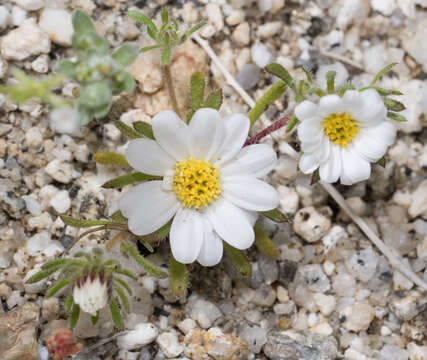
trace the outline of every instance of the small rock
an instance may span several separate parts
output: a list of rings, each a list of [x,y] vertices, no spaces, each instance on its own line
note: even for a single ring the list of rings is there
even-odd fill
[[[41,9],[45,4],[45,0],[14,0],[15,3],[20,7],[28,11],[33,11]]]
[[[180,330],[185,334],[187,334],[191,331],[197,327],[197,323],[192,319],[188,318],[182,321],[177,325]]]
[[[301,283],[308,287],[311,291],[323,293],[329,290],[331,286],[328,278],[325,274],[320,264],[312,264],[299,267],[294,281],[296,284]]]
[[[152,94],[158,91],[163,85],[163,80],[162,71],[159,62],[154,60],[155,55],[152,51],[148,53],[142,53],[138,55],[138,56],[132,64],[129,69],[130,74],[135,78],[141,91],[148,94]]]
[[[48,34],[51,40],[55,43],[65,46],[71,46],[71,39],[74,31],[72,24],[72,16],[68,11],[61,9],[45,8],[41,13],[39,21],[39,27]]]
[[[140,348],[151,343],[157,338],[158,334],[158,329],[153,324],[149,323],[141,323],[136,325],[135,329],[130,331],[126,334],[121,336],[117,339],[117,344],[120,349],[132,350]]]
[[[419,184],[417,188],[412,194],[412,199],[411,204],[408,211],[411,217],[415,218],[416,217],[420,215],[424,218],[427,219],[427,180],[424,180]]]
[[[407,345],[407,348],[409,352],[409,359],[412,360],[423,360],[427,359],[427,347],[426,345],[422,346],[418,346],[416,343],[412,342]]]
[[[388,344],[386,344],[381,350],[379,355],[378,360],[408,360],[409,354],[408,350],[403,349],[396,345]]]
[[[0,347],[0,358],[3,360],[38,360],[37,341],[37,329],[39,322],[39,307],[34,303],[26,303],[19,308],[13,311],[0,315],[0,332],[1,336]]]
[[[244,46],[249,44],[250,42],[250,28],[248,22],[244,22],[239,25],[236,28],[233,32],[232,37],[233,40],[238,44]]]
[[[77,111],[73,108],[65,107],[67,108],[56,108],[50,111],[49,118],[49,124],[52,130],[62,134],[67,134],[71,135],[76,136],[80,134],[80,121],[78,117]]]
[[[20,27],[9,32],[3,39],[1,43],[1,51],[2,55],[5,59],[16,60],[23,60],[33,55],[37,55],[41,53],[48,53],[51,47],[50,40],[47,34],[42,31],[35,23],[34,19],[29,19],[24,21]]]
[[[28,146],[32,148],[39,148],[42,144],[43,140],[43,136],[38,127],[33,127],[29,129],[28,129],[25,134],[25,139],[27,143]]]
[[[0,6],[0,29],[3,29],[7,27],[9,21],[10,13],[9,15],[9,10],[4,6]]]
[[[425,309],[427,308],[427,299],[417,290],[413,290],[408,293],[406,297],[402,298],[398,298],[391,301],[391,308],[397,317],[400,319],[407,321],[412,319]]]
[[[280,31],[283,29],[284,25],[281,21],[273,21],[275,22],[270,22],[262,25],[260,26],[259,27],[257,32],[259,37],[264,39],[273,37],[274,36]]]
[[[314,296],[314,300],[321,313],[325,316],[329,316],[335,309],[336,304],[336,300],[335,296],[322,294],[323,293],[316,293]]]
[[[184,339],[185,346],[184,355],[193,360],[207,360],[212,358],[215,360],[247,360],[249,355],[248,346],[245,342],[234,336],[229,334],[225,334],[218,328],[214,327],[206,331],[196,329],[187,334]]]
[[[72,180],[72,174],[73,170],[71,164],[62,162],[58,159],[55,159],[48,163],[48,164],[45,168],[45,172],[57,181],[63,183],[67,184],[68,183]]]
[[[51,199],[50,204],[54,209],[57,213],[62,214],[67,212],[71,205],[71,200],[69,196],[69,194],[67,190],[62,190],[57,192],[55,196]]]
[[[427,50],[425,41],[423,41],[427,36],[427,18],[424,16],[418,16],[413,22],[412,26],[407,28],[408,30],[402,32],[402,47],[422,66],[424,71],[427,72]]]
[[[187,304],[187,309],[192,319],[196,321],[202,328],[206,329],[211,327],[214,321],[221,317],[222,315],[221,311],[216,305],[211,302],[201,299],[197,299],[195,300],[190,298]]]
[[[352,24],[361,24],[365,20],[368,15],[370,11],[369,0],[340,0],[336,2],[336,20],[338,28],[344,30]]]
[[[335,292],[337,295],[345,297],[350,296],[350,297],[354,295],[355,291],[356,282],[353,276],[350,275],[346,273],[341,273],[333,277],[332,287]]]
[[[298,210],[299,198],[298,194],[295,189],[287,186],[283,186],[281,185],[277,187],[277,190],[279,194],[280,204],[280,208],[284,213],[289,214],[293,214]]]
[[[156,341],[159,346],[164,353],[168,358],[172,358],[177,357],[182,353],[184,349],[183,345],[179,342],[177,333],[174,331],[168,331],[170,332],[165,332],[160,334],[157,338]]]
[[[389,16],[395,11],[397,7],[396,0],[370,0],[370,2],[372,9],[381,13],[386,16]]]
[[[361,281],[366,282],[370,280],[375,273],[377,267],[378,261],[378,256],[375,252],[371,246],[359,252],[355,253],[351,256],[345,258],[345,264],[349,272]]]
[[[10,21],[13,26],[21,26],[27,18],[27,12],[23,9],[17,6],[13,6],[11,12]]]
[[[268,307],[266,308],[272,307],[276,299],[276,293],[272,287],[268,285],[263,285],[255,291],[252,299],[251,302],[259,306]]]
[[[36,72],[41,73],[47,73],[49,69],[49,59],[48,55],[43,54],[36,58],[31,64],[32,69]]]
[[[273,61],[274,58],[272,54],[266,45],[262,43],[255,43],[251,48],[251,56],[252,60],[255,64],[261,68],[263,68]]]
[[[293,227],[296,233],[306,240],[306,241],[311,243],[317,241],[323,237],[331,227],[331,223],[330,218],[323,214],[319,212],[313,207],[307,207],[299,210],[296,214],[294,218],[294,222]]]
[[[421,260],[427,261],[427,236],[425,236],[423,240],[424,241],[421,241],[417,247],[417,255],[419,259],[423,259]]]
[[[260,353],[263,346],[267,341],[267,333],[265,329],[255,325],[247,324],[243,328],[239,333],[239,338],[247,343],[250,351],[256,354]]]
[[[246,90],[253,88],[258,82],[259,81],[260,73],[260,68],[253,64],[245,64],[241,69],[236,75],[235,77],[237,82]]]
[[[234,9],[228,16],[226,19],[227,24],[231,26],[237,25],[242,23],[244,21],[245,17],[245,12],[239,9]],[[248,29],[249,31],[249,26]]]
[[[339,240],[348,236],[346,230],[342,227],[338,225],[334,225],[324,237],[323,235],[322,242],[324,246],[324,253],[327,254],[333,249],[335,248]]]
[[[305,360],[328,360],[335,359],[338,353],[337,344],[333,337],[313,333],[306,331],[301,332],[273,330],[269,332],[267,342],[264,346],[263,350],[268,359],[275,360],[288,360],[292,359]]]
[[[327,321],[323,321],[311,327],[310,330],[311,331],[318,334],[328,336],[332,334],[333,333],[333,329],[332,328]]]
[[[214,26],[217,31],[221,31],[222,30],[224,26],[224,22],[222,16],[221,10],[218,4],[214,3],[209,3],[206,5],[205,12],[206,14],[209,22]]]
[[[345,318],[343,325],[347,330],[357,332],[367,329],[374,318],[375,314],[373,307],[365,300],[360,301],[356,303],[345,307],[340,314],[340,316]]]

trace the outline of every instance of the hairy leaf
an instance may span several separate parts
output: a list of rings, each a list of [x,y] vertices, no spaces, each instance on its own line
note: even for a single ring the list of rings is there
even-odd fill
[[[391,63],[379,71],[374,78],[371,83],[371,85],[374,85],[380,78],[394,67],[398,63]]]
[[[73,305],[73,297],[71,292],[67,297],[64,305],[65,310],[68,311],[70,310],[72,305]]]
[[[49,297],[53,296],[55,294],[64,287],[68,285],[71,281],[71,279],[67,278],[66,278],[59,281],[53,286],[48,290],[46,295]]]
[[[121,279],[117,277],[115,277],[113,278],[115,282],[116,282],[120,285],[131,295],[132,295],[132,291],[130,286],[124,281]]]
[[[223,241],[224,249],[231,262],[236,269],[242,275],[246,277],[250,277],[252,273],[252,267],[246,256],[243,252],[243,251],[237,249],[228,244],[227,242]]]
[[[94,161],[102,165],[117,166],[121,166],[130,168],[131,167],[128,163],[124,155],[113,153],[105,152],[101,152],[94,155]]]
[[[223,98],[222,90],[221,89],[217,89],[217,90],[212,91],[207,97],[203,105],[203,107],[217,109],[215,110],[219,110],[222,104]]]
[[[328,71],[326,75],[327,85],[327,90],[328,94],[333,94],[335,90],[335,78],[337,74],[337,72],[335,71]]]
[[[120,330],[122,330],[124,327],[123,318],[121,314],[120,309],[117,302],[115,298],[111,298],[110,301],[109,305],[114,325]]]
[[[94,31],[95,33],[95,28],[89,16],[84,12],[80,10],[74,10],[73,14],[72,15],[72,21],[73,27],[75,32],[80,33],[85,33],[90,31]]]
[[[128,174],[121,176],[109,181],[102,185],[103,188],[118,188],[131,184],[138,182],[143,182],[151,180],[160,180],[163,178],[159,176],[157,176],[144,174],[139,172],[136,173]]]
[[[118,129],[126,136],[131,139],[141,138],[142,137],[140,133],[135,130],[131,127],[127,125],[119,120],[116,120],[114,123],[117,128]]]
[[[59,269],[59,267],[54,267],[56,268],[51,268],[47,270],[42,270],[38,272],[29,278],[27,281],[29,284],[38,282],[48,277]]]
[[[120,210],[118,210],[115,212],[110,216],[113,221],[120,222],[127,222],[127,218],[123,216],[123,215]]]
[[[75,219],[73,218],[68,216],[62,215],[61,218],[64,223],[70,226],[80,228],[90,227],[104,225],[123,225],[120,223],[107,220],[95,220]]]
[[[80,313],[80,308],[78,304],[74,303],[73,306],[72,311],[70,316],[69,321],[71,328],[74,328],[78,321]]]
[[[399,112],[404,110],[407,108],[400,102],[395,100],[389,99],[384,99],[384,104],[388,110],[394,111],[395,112]]]
[[[155,277],[159,278],[163,278],[168,277],[166,273],[156,266],[150,263],[149,261],[139,254],[138,250],[136,250],[133,246],[127,245],[127,249],[129,253],[138,263],[138,264],[142,266],[146,272]]]
[[[255,233],[255,244],[257,248],[260,252],[262,254],[268,258],[273,259],[277,259],[279,255],[278,249],[272,241],[259,226],[255,225],[254,229]]]
[[[162,53],[161,58],[161,62],[163,66],[164,66],[168,65],[171,59],[172,51],[172,49],[170,48],[166,48]]]
[[[146,26],[147,26],[147,30],[151,38],[152,37],[155,41],[157,38],[158,29],[152,20],[148,17],[142,13],[138,11],[128,11],[128,15],[133,19],[141,23]]]
[[[190,82],[190,101],[192,109],[195,110],[199,109],[202,105],[204,98],[205,81],[204,76],[201,72],[197,72],[192,74]]]
[[[407,121],[406,117],[400,114],[394,113],[396,112],[389,112],[391,111],[387,112],[387,117],[395,121],[400,122],[405,122]]]
[[[124,310],[128,313],[130,312],[130,309],[129,300],[124,292],[121,287],[115,286],[114,288],[119,297]]]
[[[151,125],[145,122],[141,121],[136,121],[138,122],[134,122],[133,125],[136,131],[138,131],[138,132],[146,137],[154,140],[155,139],[152,127]]]
[[[276,209],[271,210],[267,211],[262,211],[261,214],[265,216],[271,220],[275,222],[281,223],[284,222],[289,222],[289,220],[281,211],[276,208]]]
[[[191,35],[197,31],[206,24],[206,21],[201,21],[186,32],[181,38],[180,42],[182,43],[186,41]]]
[[[135,59],[137,56],[138,52],[136,48],[133,44],[129,43],[125,43],[119,47],[112,55],[112,58],[124,67],[126,67],[132,63]]]
[[[187,265],[177,262],[171,253],[170,257],[169,270],[169,275],[170,287],[173,293],[177,296],[182,296],[188,288],[189,280],[189,274],[186,266]]]
[[[386,160],[385,157],[382,157],[381,159],[377,161],[377,164],[384,168],[385,168],[386,164]]]
[[[297,89],[296,84],[289,72],[281,65],[276,63],[272,63],[268,65],[267,64],[266,71],[278,77],[287,84],[290,88],[296,92],[297,92]]]
[[[291,132],[295,126],[296,126],[298,122],[298,118],[295,116],[293,116],[289,122],[286,127],[286,132]]]

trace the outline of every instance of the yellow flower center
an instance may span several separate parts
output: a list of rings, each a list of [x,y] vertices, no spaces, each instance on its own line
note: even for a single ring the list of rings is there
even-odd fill
[[[173,181],[173,189],[178,197],[181,201],[183,207],[193,208],[198,209],[203,206],[204,207],[213,202],[221,193],[221,186],[219,180],[219,172],[217,167],[206,161],[190,158],[184,161],[176,163],[175,173]]]
[[[348,144],[356,135],[360,129],[356,122],[349,113],[345,112],[344,113],[336,114],[334,113],[325,118],[322,123],[324,128],[325,134],[329,137],[331,141],[346,148],[347,148]]]

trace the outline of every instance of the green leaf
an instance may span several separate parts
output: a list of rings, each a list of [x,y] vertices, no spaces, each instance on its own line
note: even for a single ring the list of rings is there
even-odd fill
[[[118,329],[121,330],[124,328],[124,325],[122,316],[117,302],[115,298],[111,298],[109,305],[110,306],[110,310],[112,317],[113,322]]]
[[[91,31],[96,31],[94,26],[89,16],[84,12],[80,10],[75,10],[72,15],[72,22],[74,30],[77,33],[85,33]]]
[[[312,176],[310,185],[313,185],[320,181],[320,178],[319,169],[316,169],[313,174]]]
[[[219,89],[212,91],[207,97],[203,105],[203,107],[208,108],[212,108],[218,110],[219,110],[222,104],[223,98],[222,89]]]
[[[116,282],[124,288],[129,294],[130,295],[132,295],[132,291],[130,286],[124,281],[121,279],[117,277],[114,277],[114,281]]]
[[[67,297],[65,302],[64,307],[67,312],[71,309],[71,307],[73,304],[73,297],[71,292]]]
[[[386,164],[386,160],[385,157],[382,157],[381,159],[377,161],[377,164],[384,168],[385,168]]]
[[[74,328],[78,321],[80,313],[80,308],[78,304],[74,303],[73,306],[72,311],[70,316],[69,321],[71,328]]]
[[[143,173],[137,172],[138,173],[125,174],[127,175],[120,176],[103,184],[102,187],[105,188],[118,188],[123,187],[129,184],[132,184],[138,182],[143,182],[151,180],[160,180],[163,178],[159,176],[148,175]]]
[[[131,139],[141,138],[142,137],[140,133],[139,133],[131,127],[127,125],[121,121],[120,120],[116,120],[114,123],[117,128],[118,129],[126,136]]]
[[[121,166],[130,168],[131,167],[128,163],[124,155],[113,153],[105,152],[101,152],[94,155],[94,161],[102,165],[117,166]]]
[[[70,61],[65,59],[58,62],[56,67],[56,71],[65,75],[70,78],[74,78],[76,70],[76,64]]]
[[[361,92],[364,91],[368,89],[375,89],[381,96],[396,95],[403,95],[403,93],[395,89],[385,89],[380,87],[374,86],[368,86],[363,88],[362,87],[359,91]]]
[[[140,236],[139,235],[138,240],[149,252],[153,253],[154,251],[153,247],[144,239],[144,236]]]
[[[193,110],[196,110],[202,107],[202,105],[204,98],[205,81],[204,76],[201,72],[197,72],[192,74],[190,82],[190,103]]]
[[[254,227],[255,235],[255,244],[257,248],[260,252],[262,254],[266,257],[272,259],[277,259],[279,255],[278,249],[272,241],[259,226],[255,225]]]
[[[297,90],[295,82],[290,74],[282,65],[276,63],[272,63],[268,65],[267,64],[266,71],[278,77],[282,80],[295,92],[297,92]]]
[[[118,210],[115,212],[110,216],[111,218],[112,219],[117,222],[127,222],[127,218],[123,216],[122,212],[119,210]]]
[[[384,104],[388,110],[399,112],[404,110],[407,108],[400,102],[395,100],[389,99],[384,99]]]
[[[292,130],[297,124],[299,120],[298,119],[296,116],[293,116],[289,122],[286,127],[286,132],[288,132],[292,131]]]
[[[163,66],[164,66],[168,65],[171,59],[172,51],[172,49],[170,48],[165,48],[167,49],[163,50],[161,57],[161,62]]]
[[[164,240],[169,234],[172,222],[172,220],[171,220],[163,226],[158,230],[157,229],[156,234],[159,239],[160,240]]]
[[[154,49],[157,49],[162,47],[162,45],[152,45],[154,46],[149,46],[141,48],[140,51],[140,52],[144,53]]]
[[[281,223],[284,222],[289,222],[289,220],[281,211],[276,208],[276,209],[271,210],[267,211],[262,211],[261,214],[265,216],[271,220],[275,222]]]
[[[58,259],[52,260],[44,264],[41,268],[41,269],[46,270],[53,268],[59,268],[64,265],[68,263],[73,262],[74,260],[66,258],[62,259]]]
[[[250,120],[251,126],[255,123],[268,108],[271,105],[282,96],[286,89],[286,83],[279,81],[274,84],[262,97],[256,104],[250,112],[248,116]]]
[[[167,277],[167,273],[166,273],[156,266],[150,263],[149,261],[139,254],[138,250],[136,250],[133,246],[127,245],[127,249],[129,253],[138,263],[138,264],[142,266],[146,272],[155,277],[159,278],[163,278]]]
[[[118,274],[126,276],[132,278],[133,280],[137,280],[137,276],[131,271],[126,269],[120,268],[116,268],[112,269],[113,272]]]
[[[152,20],[142,13],[137,11],[129,11],[128,14],[131,18],[147,26],[147,31],[151,37],[155,40],[157,39],[158,30],[156,26]]]
[[[350,84],[348,84],[344,85],[340,90],[339,95],[341,98],[345,93],[348,90],[355,90],[355,89],[354,85]]]
[[[153,131],[151,125],[145,122],[141,121],[137,121],[133,123],[135,130],[146,137],[154,140],[155,139]]]
[[[252,273],[252,267],[246,256],[242,251],[235,248],[228,244],[227,242],[223,241],[223,244],[225,252],[230,259],[231,262],[236,269],[236,270],[240,272],[241,275],[245,276],[250,277]]]
[[[53,268],[46,270],[42,270],[30,277],[26,282],[30,284],[38,282],[48,277],[52,274],[58,270],[58,268]]]
[[[98,310],[95,316],[91,316],[91,321],[94,326],[98,321],[99,319],[99,312]]]
[[[68,285],[71,281],[71,279],[67,278],[66,278],[59,281],[47,291],[46,295],[49,297],[53,296],[55,294],[64,287]]]
[[[206,24],[206,21],[202,21],[200,22],[194,26],[184,34],[181,38],[180,42],[181,44],[185,42],[191,35],[197,31]]]
[[[119,297],[124,310],[128,313],[130,312],[130,309],[129,300],[124,292],[121,287],[115,286],[114,288]]]
[[[124,67],[126,67],[132,63],[138,55],[138,51],[134,45],[130,43],[125,43],[119,47],[112,55],[112,58]]]
[[[327,90],[328,94],[333,94],[335,90],[335,78],[337,74],[337,72],[335,71],[328,71],[326,75],[327,85]]]
[[[136,86],[135,78],[134,80],[133,76],[124,70],[117,73],[114,77],[114,83],[113,94],[118,94],[122,92],[132,93]]]
[[[309,69],[307,69],[303,66],[302,68],[306,76],[307,80],[309,84],[312,84],[313,80],[312,79],[311,73]]]
[[[371,85],[374,85],[380,78],[394,67],[398,63],[391,63],[378,72],[374,78],[371,83]]]
[[[400,122],[405,122],[407,121],[406,117],[400,114],[394,113],[396,112],[389,112],[391,111],[387,112],[387,117],[395,121]]]
[[[73,227],[82,228],[97,226],[108,225],[123,225],[120,223],[107,220],[95,220],[75,219],[73,218],[68,216],[62,215],[61,218],[62,220],[65,224]]]
[[[171,252],[170,256],[169,273],[170,287],[173,293],[177,296],[182,296],[186,291],[188,287],[189,281],[189,274],[186,265],[179,262],[175,260]]]
[[[161,11],[161,19],[163,24],[168,24],[169,20],[169,13],[167,9],[165,8],[164,7]]]

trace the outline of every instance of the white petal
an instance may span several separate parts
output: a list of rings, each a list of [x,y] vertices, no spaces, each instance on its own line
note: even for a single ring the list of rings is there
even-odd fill
[[[207,208],[207,214],[210,222],[217,234],[225,241],[235,248],[242,250],[249,248],[253,244],[254,238],[254,230],[246,214],[238,207],[223,198],[221,198]]]
[[[360,109],[362,105],[362,99],[361,92],[360,92],[356,90],[347,90],[343,96],[342,99],[343,102],[345,107],[345,111],[349,113],[354,118]]]
[[[360,132],[366,134],[375,139],[379,139],[381,140],[388,146],[392,145],[394,143],[396,135],[396,127],[393,123],[386,121],[383,122],[379,124],[379,125],[367,128],[361,129]]]
[[[323,142],[326,135],[322,135],[324,136],[320,137],[313,142],[309,142],[305,141],[306,142],[301,142],[301,151],[305,153],[310,153],[318,151],[322,145],[322,141]]]
[[[320,119],[314,118],[304,121],[298,125],[297,132],[298,132],[298,136],[301,142],[307,142],[314,143],[320,140],[324,134],[323,128],[319,120]]]
[[[180,208],[174,218],[172,224],[170,232],[170,244],[172,253],[174,257],[178,262],[186,264],[194,262],[199,255],[204,239],[204,221],[201,214],[196,210],[185,208]]]
[[[259,216],[259,213],[257,211],[253,211],[242,209],[241,209],[247,218],[253,228]]]
[[[245,209],[255,211],[265,211],[273,209],[277,207],[279,203],[279,197],[277,192],[274,187],[265,182],[249,176],[237,176],[226,178],[223,183],[223,194],[224,198],[236,205]]]
[[[321,143],[318,149],[318,151],[312,153],[317,157],[317,158],[319,161],[319,163],[325,162],[328,158],[330,153],[330,147],[333,145],[330,140],[327,136],[323,136]]]
[[[387,111],[385,106],[381,97],[375,89],[369,89],[361,92],[361,100],[362,98],[361,106],[354,113],[355,120],[363,127],[374,126],[385,120]]]
[[[146,235],[155,231],[168,222],[176,212],[180,205],[174,193],[170,191],[164,191],[162,188],[162,181],[149,181],[138,185],[126,192],[119,200],[119,208],[125,217],[129,219],[128,225],[131,232],[137,235]]]
[[[251,175],[257,177],[263,176],[270,172],[274,167],[277,159],[275,151],[270,146],[263,144],[254,144],[242,148],[238,154],[229,162],[221,168],[221,175],[224,177],[237,175],[241,176],[246,175]]]
[[[152,120],[152,125],[155,138],[158,143],[167,153],[178,161],[182,161],[189,157],[188,148],[188,139],[189,131],[188,126],[185,122],[181,120],[175,112],[168,110],[159,112]]]
[[[306,100],[305,100],[295,107],[295,111],[294,109],[295,114],[299,121],[304,121],[312,118],[316,116],[317,105],[310,101]]]
[[[318,111],[318,115],[323,118],[328,116],[333,113],[337,113],[338,114],[346,111],[342,98],[335,94],[331,95],[327,95],[320,98],[319,102]]]
[[[319,162],[316,156],[312,153],[304,153],[301,157],[299,163],[299,167],[301,171],[305,174],[309,174],[315,171],[319,165]]]
[[[175,164],[175,160],[161,148],[157,142],[153,140],[144,138],[130,140],[126,153],[126,159],[131,166],[135,169],[146,174],[162,176],[169,169],[173,168]]]
[[[340,145],[330,144],[330,149],[329,158],[324,162],[320,164],[319,170],[319,174],[321,181],[329,183],[333,183],[337,181],[341,173],[342,164],[341,161],[341,156]]]
[[[341,184],[346,185],[351,185],[358,182],[366,180],[369,178],[371,169],[370,163],[358,155],[353,148],[352,143],[346,148],[341,148],[342,171],[341,172]]]
[[[225,133],[223,141],[220,149],[213,160],[216,165],[223,164],[235,156],[240,150],[245,142],[248,135],[250,125],[250,121],[248,117],[240,113],[236,113],[223,119]]]
[[[213,266],[218,264],[221,260],[223,253],[223,244],[220,238],[213,229],[213,228],[208,219],[204,219],[205,222],[204,227],[204,238],[202,246],[197,260],[201,265],[206,266]]]
[[[203,108],[196,111],[191,120],[189,128],[190,129],[189,142],[189,154],[196,159],[209,161],[218,151],[222,143],[224,134],[224,127],[223,122],[218,111],[210,108]]]

